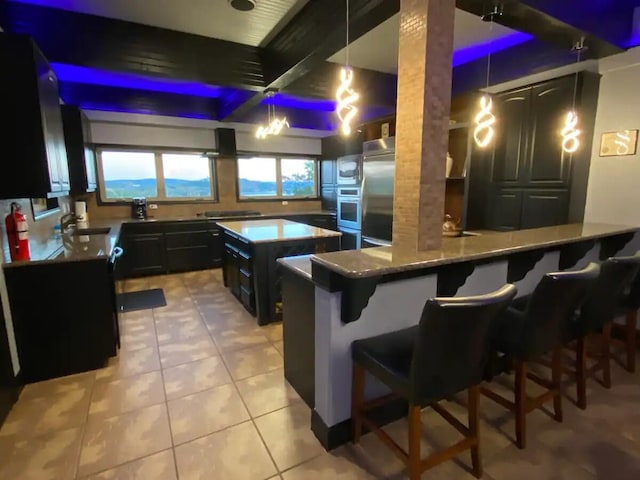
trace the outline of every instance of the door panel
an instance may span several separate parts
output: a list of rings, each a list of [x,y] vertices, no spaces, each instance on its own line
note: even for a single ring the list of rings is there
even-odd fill
[[[492,181],[497,184],[520,184],[523,180],[522,175],[524,168],[528,122],[531,89],[525,89],[494,97],[494,113],[496,117],[495,134],[496,144],[494,150],[492,166]]]
[[[567,223],[568,203],[569,194],[567,190],[536,190],[538,191],[524,191],[522,203],[522,216],[521,229],[534,228],[557,225]]]
[[[521,216],[523,195],[522,191],[512,190],[506,190],[498,189],[493,195],[490,204],[490,228],[494,230],[503,231],[517,230],[521,228]]]
[[[526,181],[531,185],[552,185],[565,186],[569,184],[569,179],[571,155],[563,152],[561,132],[567,113],[572,109],[574,78],[565,78],[540,85],[533,88],[531,106],[531,138],[527,156],[528,162]]]

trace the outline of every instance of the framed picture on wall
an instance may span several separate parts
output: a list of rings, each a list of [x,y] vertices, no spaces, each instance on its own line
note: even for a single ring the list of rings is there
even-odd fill
[[[615,132],[607,132],[603,133],[601,138],[600,155],[602,157],[635,155],[637,151],[638,131],[637,129],[633,130],[622,130]]]

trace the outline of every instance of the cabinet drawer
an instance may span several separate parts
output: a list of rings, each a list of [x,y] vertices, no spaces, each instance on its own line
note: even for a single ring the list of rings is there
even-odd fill
[[[245,288],[250,291],[252,291],[253,290],[252,285],[252,279],[251,274],[247,271],[243,269],[239,269],[240,277],[240,284]]]
[[[254,296],[252,292],[248,290],[241,286],[240,289],[240,299],[243,304],[250,312],[255,313],[255,307]]]
[[[183,248],[187,247],[191,248],[196,247],[206,247],[210,241],[209,233],[206,229],[201,231],[179,232],[166,233],[165,235],[167,248]]]
[[[252,272],[252,259],[251,255],[243,251],[239,251],[238,253],[239,267],[244,270],[250,273]]]

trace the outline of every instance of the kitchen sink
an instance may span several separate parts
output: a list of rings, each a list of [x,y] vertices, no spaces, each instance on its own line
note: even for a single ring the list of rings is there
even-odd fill
[[[100,235],[107,234],[111,231],[111,227],[98,227],[94,228],[84,228],[74,229],[71,234],[72,236],[93,235]]]

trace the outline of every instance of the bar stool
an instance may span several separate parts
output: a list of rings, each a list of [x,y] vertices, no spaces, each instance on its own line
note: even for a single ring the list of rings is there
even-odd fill
[[[626,363],[626,369],[630,372],[634,373],[636,369],[637,337],[637,317],[640,306],[640,274],[637,274],[630,287],[624,292],[618,305],[623,309],[625,316],[625,322],[623,334],[623,340],[626,358],[624,363]]]
[[[507,306],[517,292],[514,285],[507,285],[497,291],[486,295],[469,297],[435,298],[426,301],[418,326],[353,342],[352,347],[353,369],[352,398],[352,416],[353,442],[358,444],[364,424],[372,431],[407,465],[410,479],[417,480],[425,470],[456,456],[467,449],[471,450],[474,475],[479,478],[482,474],[482,469],[479,449],[478,426],[479,385],[483,379],[486,364],[491,355],[492,333],[496,318]],[[464,435],[464,439],[452,446],[422,460],[420,451],[421,437],[421,409],[428,404],[447,421]],[[408,400],[408,453],[391,439],[365,412],[399,397]],[[468,405],[469,427],[465,426],[436,402],[468,388]],[[393,393],[374,400],[365,401],[365,372],[369,372],[391,389]]]
[[[603,385],[607,388],[611,388],[611,329],[620,297],[638,272],[640,268],[640,255],[625,257],[612,257],[602,263],[600,273],[593,289],[580,309],[578,317],[572,326],[570,340],[577,340],[576,356],[577,402],[581,410],[586,408],[586,378],[601,370],[603,374]],[[587,340],[596,334],[600,335],[600,350],[596,358],[596,362],[591,368],[587,368]]]
[[[526,415],[552,400],[554,405],[554,418],[561,423],[563,417],[561,398],[562,350],[567,333],[576,311],[597,279],[600,267],[593,262],[581,271],[548,273],[540,281],[531,295],[518,299],[503,314],[497,322],[496,350],[501,353],[508,364],[513,364],[515,371],[514,402],[485,387],[481,388],[481,393],[516,414],[516,444],[522,449],[526,448]],[[552,351],[552,380],[548,381],[528,371],[528,363],[537,359]],[[544,393],[534,398],[527,397],[526,380],[531,380],[547,389]]]

